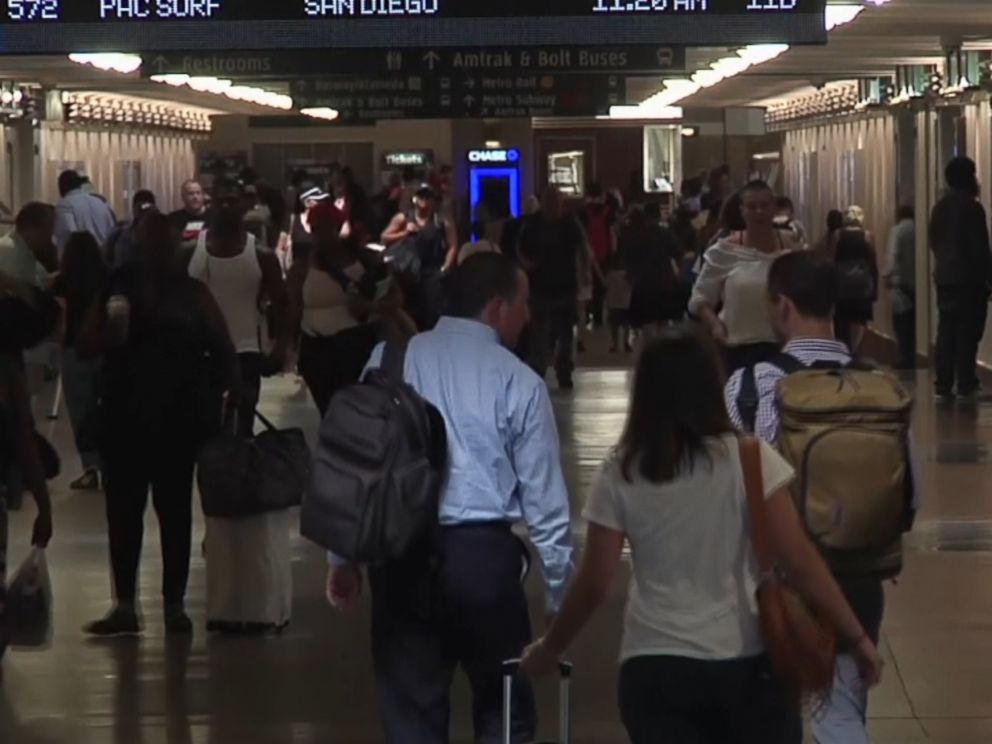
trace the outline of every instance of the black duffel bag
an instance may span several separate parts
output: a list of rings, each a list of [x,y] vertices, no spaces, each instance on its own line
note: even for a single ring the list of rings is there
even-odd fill
[[[264,431],[250,438],[238,436],[229,423],[221,433],[211,438],[200,450],[197,461],[197,480],[205,517],[240,518],[299,506],[309,479],[311,454],[301,429],[279,430],[267,419],[256,411],[256,415],[265,427]]]

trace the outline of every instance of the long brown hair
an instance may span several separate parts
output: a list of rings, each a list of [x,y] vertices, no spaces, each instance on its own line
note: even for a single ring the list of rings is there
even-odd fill
[[[643,478],[655,483],[667,482],[694,468],[699,458],[709,458],[708,440],[734,431],[727,412],[723,392],[724,377],[714,344],[705,336],[690,327],[678,327],[664,332],[643,351],[636,370],[628,418],[618,449],[624,478],[631,482],[634,467]]]

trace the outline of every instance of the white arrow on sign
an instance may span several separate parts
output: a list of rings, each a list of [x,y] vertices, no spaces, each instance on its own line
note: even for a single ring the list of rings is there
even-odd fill
[[[466,95],[463,100],[467,107],[473,107],[475,100],[474,96],[470,95]]]
[[[467,78],[464,82],[465,87],[471,90],[475,87],[476,83],[474,79],[472,78]]]
[[[165,69],[168,64],[168,60],[159,54],[152,62],[152,63],[156,68],[159,73],[163,73]]]
[[[433,71],[438,63],[441,61],[441,57],[435,51],[431,50],[424,55],[423,60],[427,66],[430,71]]]

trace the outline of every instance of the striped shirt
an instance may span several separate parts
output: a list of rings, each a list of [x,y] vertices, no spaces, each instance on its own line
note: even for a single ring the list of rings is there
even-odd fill
[[[777,406],[777,393],[779,382],[786,376],[786,372],[771,363],[761,363],[755,366],[755,380],[758,397],[758,406],[754,433],[766,441],[773,444],[779,439],[780,418]],[[835,340],[819,338],[795,338],[783,347],[782,352],[791,356],[805,365],[810,366],[818,362],[827,362],[848,365],[852,358],[846,344]],[[737,370],[728,381],[725,391],[727,407],[732,422],[736,428],[742,431],[746,428],[738,405],[744,370]]]

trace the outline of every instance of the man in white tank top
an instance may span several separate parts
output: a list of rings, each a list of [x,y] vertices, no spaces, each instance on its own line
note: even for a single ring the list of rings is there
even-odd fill
[[[281,360],[266,357],[262,342],[261,322],[264,308],[270,306],[275,316],[275,327],[281,329],[286,296],[281,270],[275,254],[261,246],[243,225],[246,206],[243,189],[238,183],[224,180],[216,184],[214,193],[215,215],[207,229],[201,233],[188,260],[188,274],[207,285],[223,313],[240,362],[242,394],[237,411],[238,432],[249,436],[253,429],[255,409],[259,401],[261,378],[267,371],[281,369]]]

